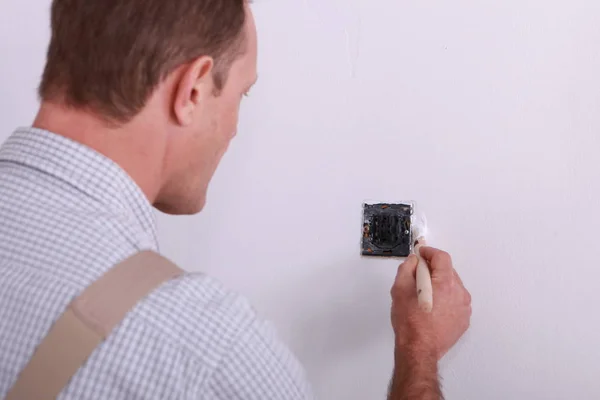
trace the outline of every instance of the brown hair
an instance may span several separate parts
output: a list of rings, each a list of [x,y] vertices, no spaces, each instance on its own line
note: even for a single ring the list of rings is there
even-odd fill
[[[41,100],[60,100],[70,107],[90,109],[108,119],[118,122],[126,122],[140,112],[159,83],[178,67],[205,54],[215,59],[214,76],[217,91],[223,87],[232,63],[244,48],[245,0],[53,0],[51,15],[52,36],[48,51],[47,62],[39,89]]]

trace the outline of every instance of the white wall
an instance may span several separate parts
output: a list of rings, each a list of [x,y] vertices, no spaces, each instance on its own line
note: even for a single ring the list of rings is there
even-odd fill
[[[600,248],[598,244],[600,176],[600,3],[595,0],[507,0],[499,3],[459,0],[448,2],[373,0],[258,0],[254,6],[260,33],[260,81],[244,105],[239,135],[214,179],[206,212],[194,218],[159,217],[163,250],[185,268],[211,273],[250,297],[262,315],[273,320],[304,363],[321,399],[383,399],[392,366],[392,333],[388,323],[389,293],[397,262],[362,259],[359,255],[361,201],[367,199],[416,199],[428,214],[434,243],[454,253],[456,267],[474,296],[471,332],[443,362],[442,372],[447,399],[600,399],[600,382],[597,377],[600,354],[600,323],[597,294],[600,278]],[[2,139],[17,125],[29,124],[37,106],[34,91],[42,67],[47,39],[47,0],[0,0],[0,135]]]

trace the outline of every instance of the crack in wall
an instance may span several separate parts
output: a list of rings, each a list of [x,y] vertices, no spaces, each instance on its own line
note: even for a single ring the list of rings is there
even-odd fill
[[[332,26],[332,20],[340,22],[341,28],[341,37],[343,38],[349,75],[350,78],[355,78],[357,74],[357,66],[360,56],[360,49],[362,22],[359,5],[359,0],[343,1],[337,0],[303,0],[304,7],[310,13],[314,15],[322,26]],[[322,15],[328,11],[328,15]],[[320,1],[316,4],[314,1]]]

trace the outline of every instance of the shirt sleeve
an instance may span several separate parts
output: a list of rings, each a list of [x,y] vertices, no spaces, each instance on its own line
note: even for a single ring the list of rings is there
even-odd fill
[[[311,388],[306,378],[304,370],[293,354],[281,341],[277,336],[274,329],[266,322],[254,321],[252,325],[243,331],[223,359],[218,369],[214,371],[208,386],[208,395],[205,399],[234,400],[305,400],[314,399]]]

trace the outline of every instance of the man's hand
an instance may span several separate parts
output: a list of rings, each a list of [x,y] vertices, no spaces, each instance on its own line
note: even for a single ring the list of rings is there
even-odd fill
[[[418,262],[416,256],[411,256],[400,268],[392,292],[392,323],[397,339],[396,343],[400,351],[419,350],[435,353],[438,359],[442,358],[459,339],[469,327],[471,314],[471,297],[453,267],[451,258],[448,253],[429,247],[423,247],[420,254],[429,264],[431,271],[434,303],[432,313],[428,314],[421,311],[418,306],[415,275]]]
[[[428,263],[431,269],[433,292],[433,310],[429,315],[419,308],[416,290],[416,270],[418,262],[416,256],[411,256],[400,268],[391,292],[393,301],[392,308],[392,323],[396,336],[396,369],[389,399],[442,399],[437,376],[437,363],[460,338],[469,327],[471,314],[471,297],[452,265],[451,257],[445,252],[429,247],[421,249],[421,255]]]

